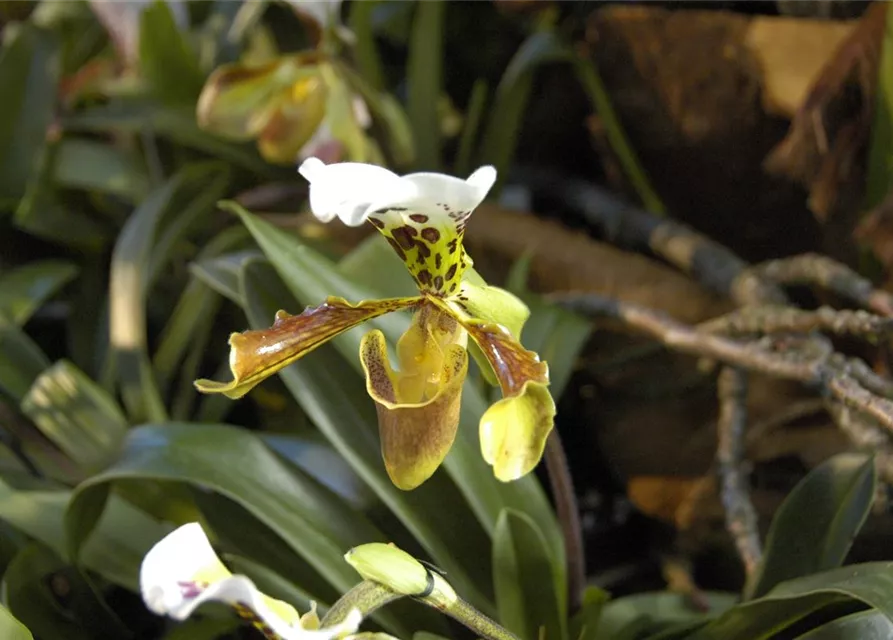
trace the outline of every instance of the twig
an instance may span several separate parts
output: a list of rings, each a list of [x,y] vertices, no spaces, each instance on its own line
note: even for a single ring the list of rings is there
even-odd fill
[[[715,359],[736,367],[785,379],[794,380],[817,388],[823,395],[835,398],[848,406],[857,408],[875,417],[882,426],[893,433],[893,402],[876,396],[862,385],[860,377],[867,368],[857,372],[850,359],[835,356],[829,342],[817,335],[797,340],[790,338],[775,349],[763,339],[754,341],[740,341],[700,332],[665,315],[637,306],[591,294],[554,294],[549,298],[567,308],[586,313],[607,316],[622,320],[628,326],[648,334],[674,350]]]
[[[811,285],[823,288],[845,297],[864,307],[884,316],[893,316],[893,296],[885,291],[875,289],[872,283],[848,267],[828,257],[816,254],[805,254],[799,256],[762,263],[751,268],[750,272],[781,284],[790,285]]]
[[[545,450],[545,461],[558,517],[563,534],[566,557],[569,614],[574,614],[581,606],[586,577],[585,556],[579,510],[572,479],[563,446],[558,431],[554,428],[547,439]]]
[[[808,333],[814,331],[824,331],[839,335],[850,335],[875,340],[889,337],[893,332],[893,318],[884,317],[863,311],[837,310],[827,307],[822,307],[814,311],[810,311],[784,306],[754,306],[743,308],[699,325],[698,329],[708,332],[734,335],[751,334],[764,334],[788,332],[797,333]]]
[[[550,171],[527,167],[516,171],[516,178],[538,193],[559,198],[590,224],[602,230],[607,240],[616,245],[633,249],[649,248],[652,252],[716,293],[730,297],[739,304],[783,304],[788,300],[782,290],[756,272],[751,272],[747,263],[725,247],[681,223],[654,215],[630,205],[609,192],[585,181],[570,179]]]
[[[717,464],[720,481],[720,493],[725,512],[726,526],[735,543],[749,580],[757,569],[762,555],[756,512],[751,502],[746,478],[742,470],[744,451],[743,444],[747,418],[746,404],[747,388],[746,373],[731,367],[725,367],[720,373],[718,381],[718,395],[720,403],[718,426]]]

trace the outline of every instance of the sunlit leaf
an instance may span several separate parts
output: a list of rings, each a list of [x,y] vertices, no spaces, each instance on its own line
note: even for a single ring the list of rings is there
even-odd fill
[[[560,581],[561,571],[555,566],[544,538],[535,523],[525,515],[507,509],[502,512],[496,526],[493,544],[493,565],[497,604],[501,623],[525,640],[536,640],[541,637],[556,639],[567,638],[566,619],[567,597],[565,584]]]
[[[748,594],[750,598],[763,596],[778,584],[787,580],[835,568],[842,564],[857,533],[865,521],[873,502],[876,482],[876,474],[873,459],[867,456],[854,454],[842,454],[832,458],[813,470],[798,484],[775,514],[767,539],[763,558],[753,584],[749,585]]]
[[[97,469],[110,460],[117,451],[128,427],[127,421],[114,399],[69,361],[62,360],[43,372],[37,378],[21,402],[21,411],[31,419],[44,435],[64,452],[73,462],[86,469]]]
[[[33,637],[29,630],[11,614],[7,608],[0,606],[0,636],[7,640],[33,640]]]

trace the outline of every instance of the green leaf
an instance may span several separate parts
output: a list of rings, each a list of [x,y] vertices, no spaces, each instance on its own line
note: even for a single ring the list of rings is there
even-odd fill
[[[365,511],[376,502],[374,495],[343,457],[338,454],[334,449],[315,433],[309,435],[261,434],[263,441],[279,455],[336,493],[357,510]]]
[[[408,55],[407,70],[407,111],[412,128],[416,151],[416,164],[420,170],[435,171],[439,168],[441,160],[441,128],[438,108],[440,103],[443,81],[443,23],[447,4],[443,2],[420,2],[416,4]]]
[[[11,614],[7,608],[0,606],[0,636],[6,640],[33,640],[33,637],[29,630]]]
[[[195,490],[194,495],[208,532],[215,536],[215,546],[227,555],[234,554],[248,562],[252,562],[273,571],[295,588],[299,587],[303,594],[299,600],[291,603],[297,607],[305,600],[314,600],[325,606],[332,603],[340,596],[340,592],[331,585],[327,578],[314,569],[304,558],[294,552],[287,542],[237,502],[220,494]]]
[[[801,635],[797,636],[797,640],[886,640],[893,637],[893,622],[884,615],[876,611],[870,610],[844,616]]]
[[[247,239],[247,234],[242,227],[232,227],[221,232],[205,245],[191,266],[193,277],[184,289],[159,338],[159,345],[153,357],[153,366],[162,385],[174,376],[177,367],[197,333],[207,333],[207,326],[213,321],[219,301],[216,290],[195,274],[195,268],[207,261],[212,262],[218,259],[220,255],[232,250]],[[237,287],[237,274],[233,272],[233,284]]]
[[[18,325],[24,325],[36,310],[56,293],[63,286],[74,278],[78,271],[77,267],[71,263],[59,260],[48,260],[32,262],[0,275],[0,315],[4,315]]]
[[[226,186],[227,173],[220,170],[220,164],[215,162],[187,166],[149,195],[128,219],[117,240],[112,257],[110,285],[110,341],[115,359],[123,403],[133,423],[146,419],[161,421],[166,420],[166,412],[148,355],[146,320],[146,303],[150,286],[169,257],[176,243],[200,217],[213,211],[214,203]]]
[[[563,538],[555,516],[541,487],[532,475],[510,483],[498,482],[481,456],[477,432],[480,419],[487,407],[481,394],[470,385],[466,385],[463,393],[461,422],[455,443],[443,466],[459,488],[485,530],[492,535],[499,513],[507,507],[527,514],[540,526],[556,559],[564,566]],[[331,263],[293,237],[252,215],[234,203],[221,203],[222,207],[238,213],[281,277],[300,303],[317,304],[328,295],[337,295],[353,301],[379,297],[376,292],[344,278]],[[364,329],[360,327],[338,337],[331,342],[358,373],[362,371],[357,353]],[[382,330],[391,344],[395,343],[408,324],[408,318],[391,313],[366,324]],[[256,324],[263,320],[268,327],[272,316],[267,319],[256,318]],[[336,389],[340,383],[335,377],[330,383]],[[376,437],[373,441],[373,450],[378,448]],[[299,400],[307,412],[307,402]],[[294,394],[293,383],[287,383]]]
[[[361,76],[370,84],[371,88],[377,91],[382,91],[385,87],[384,75],[381,61],[375,39],[372,16],[379,3],[374,0],[351,3],[348,19],[348,25],[355,36],[354,53],[356,64]]]
[[[710,608],[708,612],[700,611],[693,606],[685,595],[671,592],[638,593],[613,600],[603,607],[595,637],[601,640],[609,640],[622,635],[625,629],[627,634],[630,629],[659,627],[664,628],[669,625],[692,624],[708,620],[710,616],[728,609],[738,599],[734,594],[720,593],[705,593]]]
[[[142,559],[149,550],[168,530],[139,509],[113,495],[109,500],[92,536],[84,547],[81,559],[83,565],[113,583],[135,591],[139,589],[138,574]],[[64,520],[65,512],[72,494],[70,490],[15,490],[0,481],[0,518],[24,533],[52,549],[61,556],[65,556]]]
[[[64,566],[50,551],[33,543],[19,553],[9,566],[4,577],[6,593],[5,601],[12,614],[21,620],[41,638],[64,638],[68,640],[93,640],[93,635],[74,619],[73,612],[60,606],[49,585],[54,573],[60,573]]]
[[[646,209],[656,214],[665,214],[665,206],[651,184],[649,179],[636,154],[626,136],[619,118],[614,110],[608,93],[603,84],[593,61],[584,57],[573,56],[573,69],[584,91],[587,95],[597,114],[611,148],[631,185],[636,191]]]
[[[849,566],[788,581],[778,586],[763,597],[732,608],[692,635],[690,640],[767,640],[775,637],[778,633],[809,615],[831,605],[856,601],[878,609],[889,619],[893,619],[893,562],[875,562]]]
[[[50,361],[34,341],[18,327],[6,321],[0,315],[0,389],[18,402],[24,397],[35,380],[43,370],[50,366]]]
[[[342,557],[346,550],[361,543],[380,538],[380,534],[362,515],[354,513],[330,493],[297,472],[288,469],[251,433],[230,426],[187,423],[168,423],[161,425],[145,425],[130,431],[118,461],[112,466],[77,487],[66,515],[66,529],[71,557],[76,557],[94,527],[97,514],[95,492],[106,491],[109,483],[122,479],[169,480],[207,488],[236,501],[288,543],[290,547],[329,580],[336,589],[346,592],[356,581],[356,575]]]
[[[36,380],[21,402],[21,411],[32,420],[42,433],[79,466],[88,470],[97,470],[110,461],[117,451],[128,427],[125,417],[113,398],[70,362],[63,360],[44,371]]]
[[[540,31],[529,36],[517,51],[510,62],[497,87],[492,108],[484,131],[480,155],[483,163],[494,165],[500,175],[504,175],[516,147],[527,106],[532,90],[534,73],[541,65],[568,60],[568,51],[553,33],[546,31]]]
[[[201,151],[217,159],[226,161],[262,176],[274,179],[286,176],[293,178],[292,173],[269,165],[260,157],[253,145],[228,142],[202,130],[197,126],[194,106],[178,108],[159,105],[148,101],[125,101],[121,100],[105,105],[93,107],[64,118],[61,125],[68,131],[92,132],[112,134],[152,132],[185,147]]]
[[[871,208],[878,206],[890,192],[890,186],[893,179],[893,12],[887,11],[886,20],[877,73],[877,89],[875,93],[874,112],[869,139],[868,168],[865,202],[866,207]]]
[[[143,10],[140,21],[139,50],[140,69],[150,84],[154,93],[166,103],[194,105],[201,90],[204,78],[199,68],[197,58],[176,23],[167,2],[157,0]]]
[[[59,143],[48,146],[40,156],[37,166],[30,176],[25,193],[15,210],[14,222],[17,227],[31,234],[74,249],[95,251],[103,247],[109,234],[107,230],[92,217],[75,208],[75,205],[63,200],[56,188],[54,180],[55,158]]]
[[[190,272],[203,283],[229,300],[240,306],[244,306],[239,280],[240,273],[243,265],[247,260],[258,257],[260,253],[254,250],[231,253],[215,258],[199,259],[190,264]]]
[[[385,471],[380,454],[376,413],[359,373],[329,346],[323,346],[278,374],[301,407],[332,445],[416,538],[437,565],[449,573],[450,581],[465,598],[484,610],[493,610],[487,593],[481,593],[480,588],[488,583],[489,565],[480,558],[480,550],[488,545],[485,534],[474,519],[457,488],[446,474],[437,473],[421,487],[411,492],[401,491],[392,484]],[[247,315],[254,328],[268,326],[273,313],[292,298],[271,267],[263,262],[251,262],[244,267],[243,284]],[[463,527],[456,527],[455,522],[463,522]]]
[[[22,550],[10,564],[4,577],[6,600],[11,613],[35,633],[38,638],[64,638],[68,640],[87,640],[103,637],[127,638],[132,637],[121,621],[103,601],[90,583],[73,568],[65,564],[57,555],[47,548],[35,543]]]
[[[60,48],[57,34],[25,22],[13,31],[4,29],[5,42],[0,57],[0,78],[2,78],[4,99],[0,103],[0,204],[14,205],[25,194],[26,186],[45,153],[48,130],[54,118],[56,91],[60,76]]]
[[[584,591],[580,610],[570,619],[569,630],[569,639],[574,640],[593,640],[597,634],[601,617],[605,606],[610,600],[610,594],[596,586],[589,586]]]
[[[781,582],[835,568],[842,564],[857,533],[867,518],[874,496],[876,481],[875,467],[872,457],[856,454],[842,454],[832,458],[814,469],[795,487],[775,514],[767,539],[765,553],[754,581],[748,590],[748,599],[764,595]]]
[[[474,83],[464,117],[464,123],[456,156],[455,167],[455,174],[461,176],[470,174],[472,170],[471,164],[473,152],[484,113],[488,91],[488,85],[484,79],[479,78]]]
[[[524,640],[536,640],[540,638],[560,639],[567,638],[566,619],[567,596],[566,585],[562,582],[561,573],[556,567],[545,540],[537,525],[526,515],[507,509],[501,513],[494,533],[493,550],[493,579],[496,591],[496,598],[500,622]]]
[[[57,148],[54,160],[55,181],[59,186],[93,192],[99,192],[118,196],[132,203],[142,200],[148,191],[148,178],[145,168],[141,166],[132,152],[123,148],[89,139],[70,137],[62,140]]]

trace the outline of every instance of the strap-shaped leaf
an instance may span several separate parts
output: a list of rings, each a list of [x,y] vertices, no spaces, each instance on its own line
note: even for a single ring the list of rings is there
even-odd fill
[[[748,589],[749,597],[760,597],[783,581],[835,568],[842,564],[854,538],[866,519],[874,497],[876,475],[873,458],[857,454],[842,454],[832,458],[810,472],[788,496],[775,515],[768,536],[764,556],[754,580]]]
[[[540,638],[559,640],[567,638],[566,619],[567,596],[566,586],[560,578],[561,572],[550,555],[544,536],[534,522],[524,514],[507,509],[501,513],[495,530],[493,548],[494,581],[500,622],[524,640],[536,640]]]

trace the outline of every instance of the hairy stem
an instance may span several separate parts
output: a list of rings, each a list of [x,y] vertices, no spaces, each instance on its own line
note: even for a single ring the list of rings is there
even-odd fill
[[[580,608],[585,581],[585,554],[582,537],[582,529],[577,502],[572,479],[563,446],[557,430],[553,429],[546,442],[545,461],[558,517],[563,534],[566,556],[568,599],[569,614],[573,615]]]

